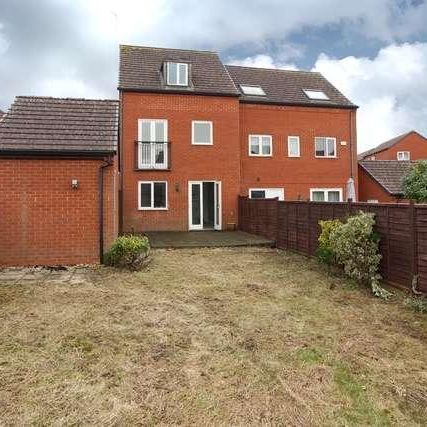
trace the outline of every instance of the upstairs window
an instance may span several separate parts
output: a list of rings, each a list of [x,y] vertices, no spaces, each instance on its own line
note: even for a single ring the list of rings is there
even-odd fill
[[[322,91],[318,90],[304,89],[303,91],[308,98],[314,100],[329,100],[330,98]]]
[[[272,155],[272,135],[249,135],[249,156],[256,156],[267,157]]]
[[[264,96],[266,95],[264,91],[261,87],[256,85],[254,86],[244,85],[240,85],[242,91],[245,95],[260,96]]]
[[[316,157],[327,158],[335,158],[336,156],[336,138],[326,137],[316,137],[315,140],[315,155]]]
[[[166,66],[167,76],[167,84],[177,86],[188,86],[188,63],[183,63],[167,62]]]
[[[298,136],[289,136],[288,139],[288,157],[300,157],[300,140]]]
[[[213,125],[211,121],[192,121],[192,145],[213,145]]]
[[[401,151],[397,152],[397,160],[402,161],[409,161],[410,159],[410,152],[408,151]]]

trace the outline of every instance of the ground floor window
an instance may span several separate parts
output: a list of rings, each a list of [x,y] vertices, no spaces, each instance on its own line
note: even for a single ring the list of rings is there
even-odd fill
[[[342,201],[342,189],[310,189],[310,199],[311,201],[320,202],[338,202]]]
[[[254,199],[259,198],[257,199],[274,198],[279,198],[279,200],[284,200],[284,189],[282,188],[252,188],[254,189],[249,189],[249,197]]]
[[[141,210],[158,210],[167,209],[167,182],[159,181],[140,181],[138,184],[138,208]]]

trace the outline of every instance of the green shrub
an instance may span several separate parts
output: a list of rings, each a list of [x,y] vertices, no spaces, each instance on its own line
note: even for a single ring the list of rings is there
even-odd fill
[[[427,202],[427,161],[420,161],[413,165],[407,174],[404,178],[402,182],[402,187],[404,194],[405,198],[413,200],[420,203],[424,203]]]
[[[345,274],[352,279],[364,285],[370,286],[373,293],[377,296],[386,299],[392,295],[379,285],[381,277],[378,273],[379,266],[381,259],[378,248],[379,239],[374,230],[375,221],[374,214],[368,213],[360,212],[356,215],[349,217],[345,223],[338,223],[334,221],[321,222],[322,229],[322,233],[319,239],[319,243],[320,247],[331,252],[330,256],[338,265],[342,266]]]
[[[316,253],[317,256],[320,261],[328,265],[336,264],[336,258],[331,246],[330,237],[332,231],[343,224],[337,219],[332,220],[323,220],[319,221],[321,229],[321,233],[318,239],[319,243]]]
[[[410,307],[414,310],[421,313],[427,313],[427,298],[425,297],[419,297],[413,296],[405,299],[405,304]]]
[[[133,270],[141,269],[147,262],[150,251],[150,246],[148,238],[134,235],[119,236],[113,243],[105,258],[105,264],[121,268],[127,268]]]

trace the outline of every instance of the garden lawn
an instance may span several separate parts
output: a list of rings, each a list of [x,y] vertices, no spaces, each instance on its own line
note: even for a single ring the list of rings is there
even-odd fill
[[[67,425],[204,424],[361,425],[422,425],[427,423],[427,316],[415,313],[402,303],[403,296],[399,293],[392,302],[385,303],[341,278],[329,274],[314,261],[298,255],[265,248],[223,249],[157,250],[148,271],[129,273],[101,267],[85,270],[85,281],[0,284],[0,425]]]

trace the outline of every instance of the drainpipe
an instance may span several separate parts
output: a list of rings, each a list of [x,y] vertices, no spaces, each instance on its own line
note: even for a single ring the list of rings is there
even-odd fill
[[[104,200],[104,169],[107,167],[112,165],[113,163],[111,158],[105,158],[98,171],[99,198],[99,253],[100,263],[103,264],[104,248],[104,206],[103,208]]]

